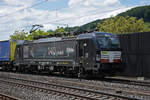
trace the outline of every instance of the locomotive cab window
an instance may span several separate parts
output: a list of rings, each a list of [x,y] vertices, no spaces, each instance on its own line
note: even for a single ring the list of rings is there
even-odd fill
[[[120,43],[118,38],[117,37],[109,36],[97,36],[96,38],[97,42],[100,47],[100,48],[104,49],[115,48],[120,48]]]

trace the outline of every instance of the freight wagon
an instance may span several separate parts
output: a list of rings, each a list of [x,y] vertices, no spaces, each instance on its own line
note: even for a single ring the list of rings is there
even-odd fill
[[[0,41],[0,70],[11,70],[13,66],[14,57],[16,44],[16,41],[11,41],[7,40],[5,41]]]

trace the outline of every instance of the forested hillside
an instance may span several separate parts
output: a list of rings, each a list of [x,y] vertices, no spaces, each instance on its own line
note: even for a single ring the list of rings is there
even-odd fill
[[[144,18],[142,19],[146,22],[150,22],[150,6],[140,6],[142,7],[137,7],[127,11],[119,14],[118,16],[131,16],[139,18],[137,19]]]
[[[137,17],[137,19],[143,18],[143,19],[146,23],[147,24],[150,26],[150,5],[148,6],[142,6],[133,8],[125,12],[119,14],[116,16],[128,16]],[[80,26],[67,28],[64,30],[68,31],[66,30],[70,30],[70,32],[80,32],[92,30],[96,29],[98,23],[103,23],[105,19],[100,19],[102,20],[98,20],[91,22],[79,27]]]

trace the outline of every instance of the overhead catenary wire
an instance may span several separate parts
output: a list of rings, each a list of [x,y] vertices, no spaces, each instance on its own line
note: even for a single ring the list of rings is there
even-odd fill
[[[57,19],[52,21],[44,22],[43,23],[30,23],[30,24],[28,23],[28,25],[22,25],[22,26],[18,27],[20,30],[21,28],[29,28],[32,27],[33,24],[40,24],[40,25],[43,25],[43,24],[62,24],[62,23],[60,23],[61,22],[72,18],[81,19],[81,18],[88,17],[91,15],[91,16],[97,15],[97,13],[103,13],[104,14],[104,13],[107,13],[112,11],[120,10],[122,8],[110,9],[111,10],[99,11],[99,10],[96,10],[96,11],[95,10],[92,11],[92,13],[89,14],[90,13],[82,15],[79,16],[79,15],[76,15],[76,16],[70,16],[70,17],[62,18],[62,19]],[[131,8],[131,7],[128,7],[128,8]],[[100,15],[103,16],[103,15]],[[59,23],[58,23],[59,22]]]
[[[47,0],[42,0],[42,1],[27,7],[23,8],[11,13],[4,15],[0,16],[0,18],[3,17],[9,16],[18,12],[22,10],[28,9],[43,3],[49,1]],[[73,16],[61,19],[58,19],[51,21],[43,23],[42,24],[56,23],[57,25],[57,22],[61,22],[67,19],[73,18],[71,17]],[[76,18],[85,17],[87,15],[84,15],[82,16],[73,17]],[[27,25],[31,27],[33,24],[31,25]],[[28,26],[26,25],[22,25],[26,27]],[[117,10],[116,8],[114,11]],[[107,12],[110,11],[109,9]],[[96,15],[98,13],[97,11]],[[132,7],[127,7],[130,8]],[[119,7],[118,10],[120,9]],[[93,12],[95,13],[94,10]],[[100,11],[99,13],[101,13]],[[111,11],[112,11],[112,10],[111,9]],[[103,12],[104,12],[104,11],[103,10]],[[105,10],[105,12],[106,12],[106,11]],[[21,27],[22,27],[22,26],[21,25]]]
[[[108,12],[113,11],[120,10],[122,8],[116,8],[118,9],[114,9],[102,11],[96,10],[98,11],[93,10],[92,12],[94,13],[90,13],[89,15],[89,13],[82,15],[78,16],[80,15],[67,17],[66,18],[58,19],[52,21],[41,23],[39,24],[47,24],[52,23],[53,24],[57,24],[57,22],[61,22],[65,20],[67,20],[71,18],[75,18],[78,19],[86,17],[90,17],[88,16],[92,15],[90,16],[97,15],[97,13],[103,13],[103,14]],[[130,8],[132,7],[127,7]],[[102,16],[104,15],[100,15]]]
[[[98,14],[96,13],[104,13],[102,14],[107,13],[112,11],[116,11],[124,8],[120,7],[119,8],[113,9],[102,11],[97,10],[97,11],[94,10],[92,11],[93,13],[88,14],[90,13],[82,15],[78,16],[78,15],[74,17],[74,16],[64,18],[60,19],[58,19],[51,21],[43,23],[39,23],[41,24],[45,24],[54,23],[61,22],[67,19],[74,18],[82,18],[88,16],[88,18],[91,14],[96,15]],[[137,6],[141,6],[142,5],[138,5],[134,6],[129,6],[125,8],[129,9],[133,8]]]
[[[32,8],[43,3],[47,2],[49,0],[43,0],[39,2],[27,7],[22,8],[13,12],[9,13],[5,15],[1,15],[0,18],[5,17],[7,17],[16,13],[20,11],[22,11],[26,9]]]
[[[20,28],[29,27],[30,27],[34,24],[50,24],[48,23],[53,24],[61,24],[56,22],[61,22],[65,20],[67,20],[71,18],[80,18],[78,19],[88,16],[88,18],[91,14],[91,16],[96,15],[98,14],[96,13],[106,13],[112,11],[114,11],[122,9],[122,6],[120,9],[120,7],[116,9],[112,9],[103,11],[96,10],[98,11],[93,10],[92,12],[94,13],[90,13],[89,15],[89,13],[85,15],[86,14],[82,15],[78,16],[78,15],[74,17],[75,16],[72,16],[60,19],[54,18],[57,20],[48,21],[50,22],[36,23],[31,23],[30,25],[28,24],[29,25],[24,25],[20,26]],[[35,4],[31,6],[26,8],[27,10],[27,8],[31,8],[36,5],[41,3],[36,3],[38,4]],[[45,1],[41,1],[44,2],[49,0],[43,0]],[[127,8],[132,8],[130,7],[129,7]],[[20,11],[20,10],[19,9],[19,11]]]

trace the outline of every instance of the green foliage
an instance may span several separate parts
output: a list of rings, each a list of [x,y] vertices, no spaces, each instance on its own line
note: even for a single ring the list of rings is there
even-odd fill
[[[88,23],[80,27],[81,30],[89,31],[92,30],[96,29],[96,28],[99,23],[103,23],[105,19],[101,19],[103,20],[97,20],[90,23]]]
[[[90,31],[96,29],[98,23],[101,23],[105,20],[97,20],[92,22],[91,22],[81,26],[77,26],[73,27],[65,28],[65,32],[66,31],[72,34],[74,33],[78,33],[79,32],[80,33],[86,31]]]
[[[23,30],[21,31],[15,31],[13,35],[10,36],[10,39],[13,40],[32,40],[36,37],[45,36],[65,36],[66,34],[66,32],[64,28],[58,28],[54,31],[50,30],[46,32],[39,29],[39,30],[31,32],[33,33],[28,33]]]
[[[80,27],[78,26],[74,26],[76,27],[66,27],[65,30],[66,32],[73,33],[78,31]]]
[[[28,40],[32,40],[36,37],[41,36],[47,36],[52,34],[52,32],[46,32],[39,29],[38,31],[34,31],[28,35]]]
[[[63,27],[59,28],[59,26],[54,32],[55,36],[65,36],[66,34],[66,32],[64,28]]]
[[[21,31],[16,31],[12,34],[14,35],[10,35],[10,39],[13,40],[26,40],[27,39],[27,35],[28,33],[23,30]]]
[[[136,17],[131,17],[127,16],[125,17],[121,16],[119,17],[118,15],[117,17],[113,17],[109,19],[106,19],[104,22],[104,23],[97,24],[99,25],[97,27],[99,31],[107,32],[116,33],[130,33],[139,32],[143,32],[150,31],[150,28],[144,23],[143,19],[139,19],[138,21]]]

